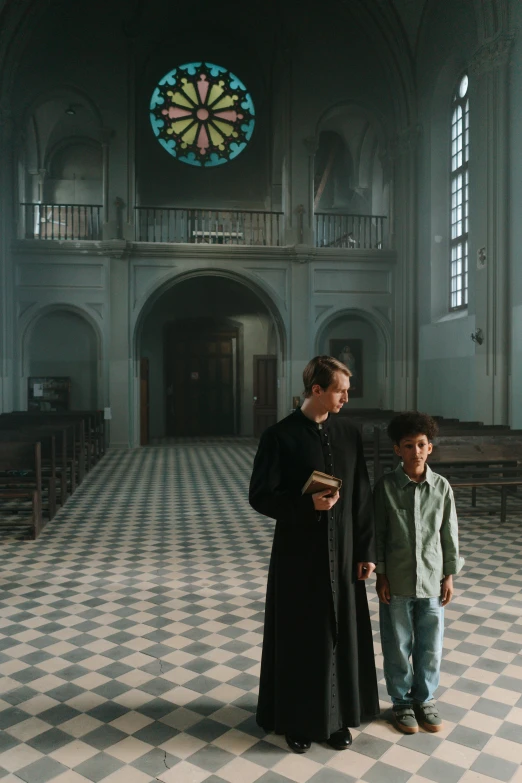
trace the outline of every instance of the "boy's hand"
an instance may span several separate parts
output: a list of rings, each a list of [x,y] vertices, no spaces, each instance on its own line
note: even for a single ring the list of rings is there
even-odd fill
[[[441,583],[441,603],[443,607],[449,604],[453,596],[454,589],[453,586],[453,576],[449,575],[444,577]]]
[[[385,574],[378,574],[376,584],[376,591],[378,595],[380,602],[387,604],[390,604],[390,600],[391,598],[389,580]]]
[[[331,494],[331,490],[323,490],[323,491],[315,493],[312,496],[314,507],[316,511],[328,511],[336,504],[340,497],[338,489],[334,494]]]

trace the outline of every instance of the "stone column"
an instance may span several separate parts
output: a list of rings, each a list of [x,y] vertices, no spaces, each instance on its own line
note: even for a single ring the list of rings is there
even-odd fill
[[[508,60],[515,33],[504,33],[480,47],[471,61],[472,89],[470,105],[470,233],[469,256],[470,267],[475,266],[473,295],[477,327],[482,330],[484,337],[483,345],[476,344],[476,407],[475,418],[490,424],[507,424],[510,419],[509,380],[510,340],[510,308],[508,198]]]
[[[130,392],[132,379],[131,374],[132,365],[129,332],[129,261],[125,253],[113,255],[110,260],[110,336],[108,352],[109,356],[109,395],[112,418],[110,422],[110,441],[112,447],[128,447],[130,443]]]
[[[310,247],[314,245],[313,226],[314,169],[314,160],[317,147],[317,138],[313,136],[303,138],[298,125],[297,130],[289,118],[287,153],[286,157],[284,191],[285,223],[285,244]]]
[[[417,282],[416,199],[417,155],[420,126],[414,125],[403,130],[391,143],[388,153],[390,172],[392,180],[391,198],[396,207],[390,214],[389,234],[397,251],[398,262],[395,283],[394,341],[393,360],[394,393],[392,404],[396,410],[417,408],[418,346],[418,289]]]
[[[289,368],[287,388],[287,408],[285,415],[291,408],[292,397],[300,395],[303,387],[302,374],[305,365],[312,357],[312,348],[311,333],[313,321],[311,310],[310,283],[310,268],[309,259],[305,248],[299,248],[303,252],[298,252],[295,260],[290,267],[290,324],[288,352],[289,356]]]
[[[104,229],[109,222],[110,218],[109,191],[109,174],[110,170],[109,163],[109,145],[111,134],[110,128],[102,128],[101,134],[102,140],[101,142],[102,146],[102,221]]]
[[[10,412],[14,407],[14,379],[13,366],[14,330],[14,275],[12,255],[10,249],[15,221],[14,206],[14,139],[12,115],[9,106],[0,104],[0,412]]]

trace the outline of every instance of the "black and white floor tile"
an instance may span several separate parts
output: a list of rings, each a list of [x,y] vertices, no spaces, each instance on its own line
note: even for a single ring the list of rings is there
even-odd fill
[[[255,446],[254,440],[187,440],[130,452],[114,451],[106,456],[36,542],[4,539],[0,553],[0,779],[4,783],[151,783],[155,781],[182,783],[345,783],[362,780],[366,783],[487,783],[495,781],[522,783],[522,506],[513,501],[509,521],[500,527],[498,515],[461,519],[461,543],[468,563],[457,582],[457,597],[446,613],[445,655],[438,701],[446,723],[443,733],[403,736],[389,725],[387,696],[381,680],[382,718],[354,731],[353,749],[339,753],[317,744],[303,757],[288,752],[283,737],[263,734],[254,719],[261,649],[264,596],[273,525],[247,506],[247,488]],[[378,606],[372,586],[368,585],[379,668]]]

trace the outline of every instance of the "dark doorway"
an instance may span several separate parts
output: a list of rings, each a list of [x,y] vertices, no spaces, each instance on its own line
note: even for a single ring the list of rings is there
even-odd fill
[[[148,445],[149,441],[149,410],[150,406],[149,399],[149,359],[144,357],[140,359],[140,445]]]
[[[227,436],[236,434],[237,364],[237,329],[222,327],[200,320],[167,323],[164,334],[166,394],[166,428],[168,436]]]
[[[254,389],[254,436],[259,437],[265,429],[273,424],[277,422],[277,360],[275,355],[254,355],[254,381],[253,385]]]

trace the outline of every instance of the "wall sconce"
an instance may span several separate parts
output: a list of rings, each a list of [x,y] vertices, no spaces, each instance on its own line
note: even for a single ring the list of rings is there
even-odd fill
[[[478,345],[482,345],[484,341],[484,337],[482,329],[478,328],[471,334],[471,338],[473,342],[477,343]]]

